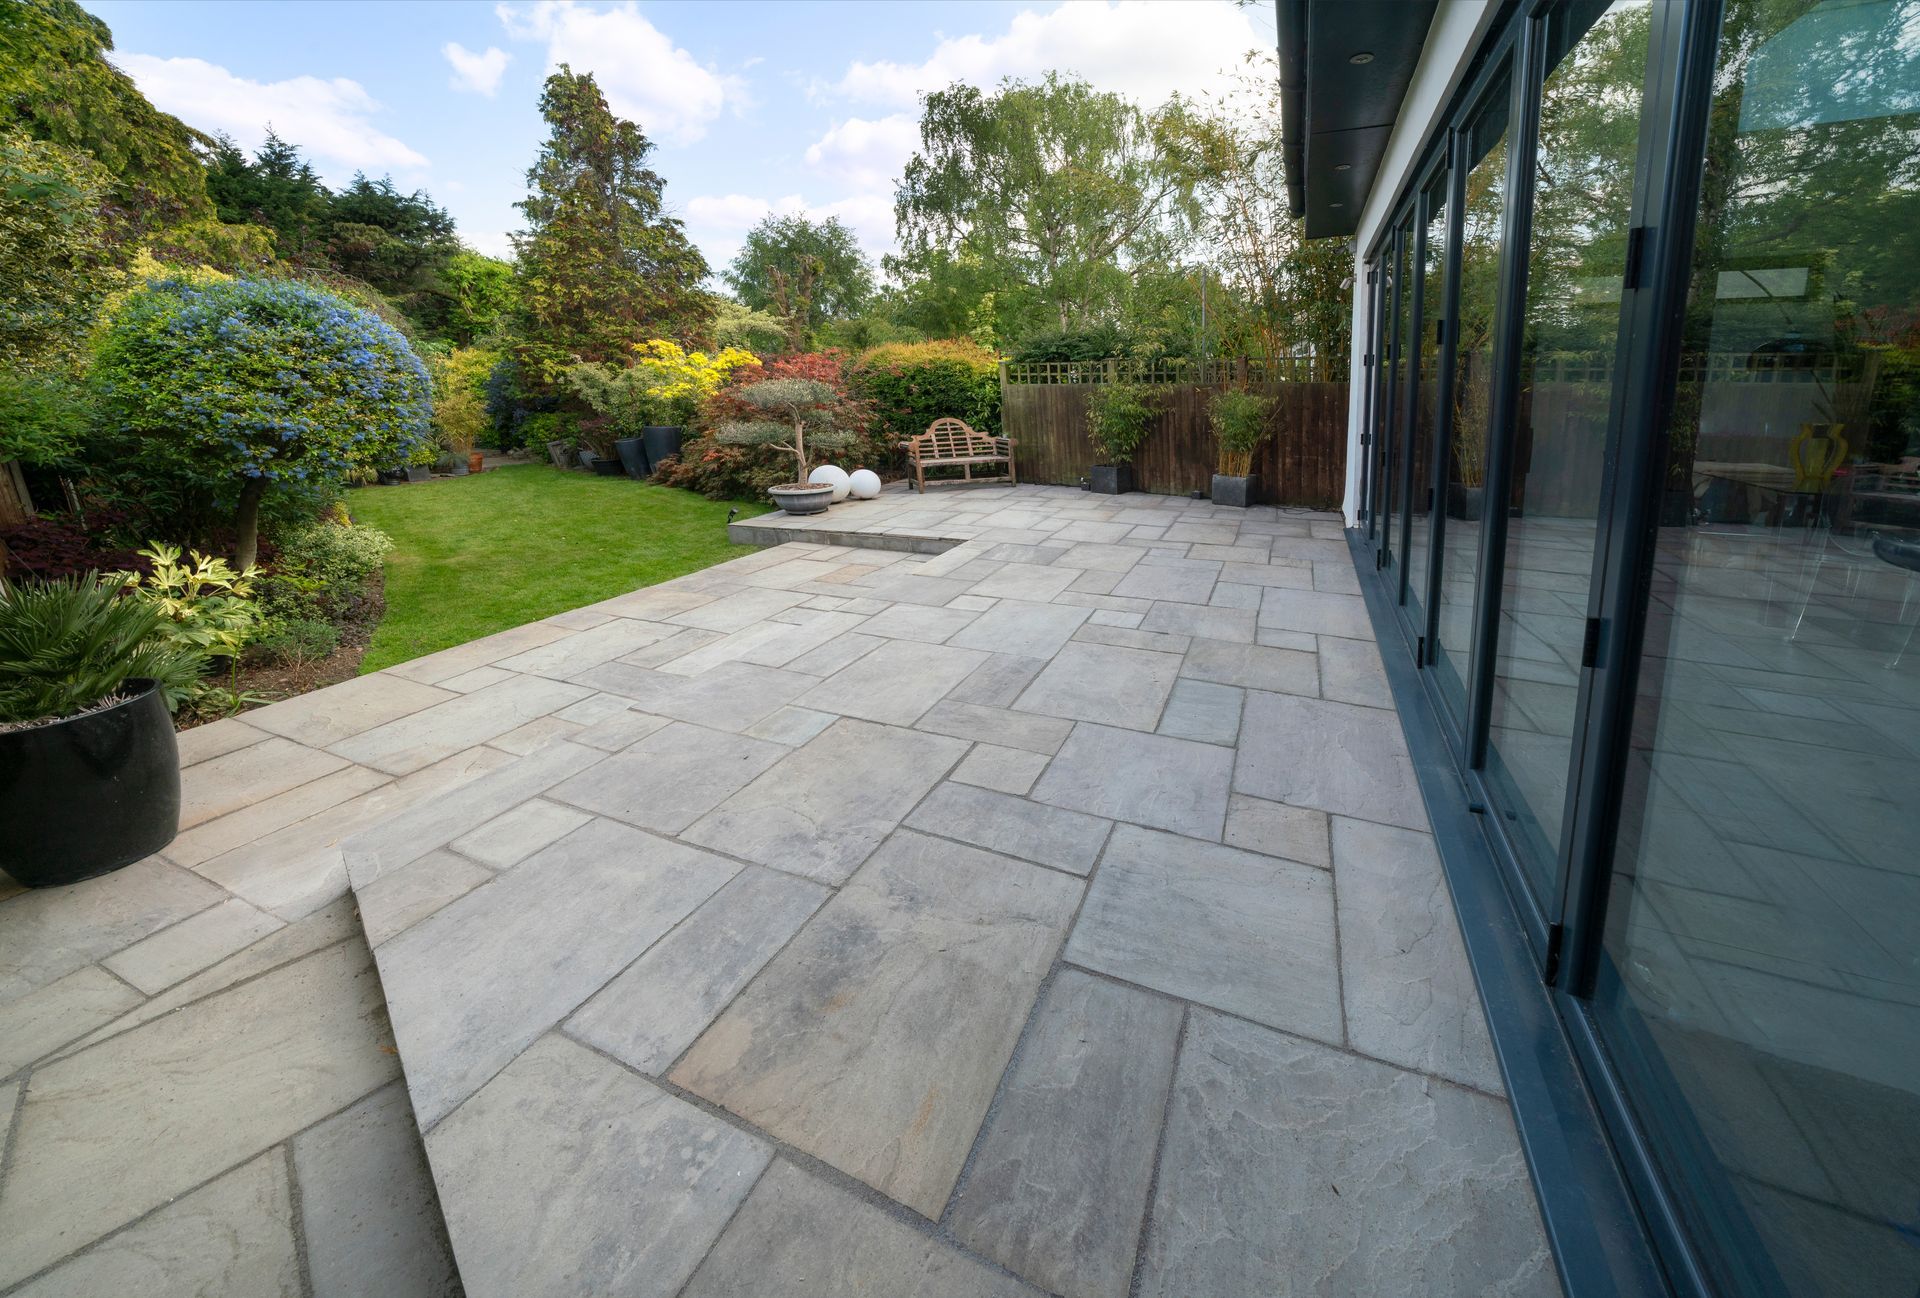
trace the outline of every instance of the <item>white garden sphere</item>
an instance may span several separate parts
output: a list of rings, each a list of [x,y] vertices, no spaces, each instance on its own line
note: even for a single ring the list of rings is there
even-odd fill
[[[814,469],[809,475],[808,482],[817,485],[830,485],[833,489],[832,500],[835,504],[846,499],[850,489],[850,479],[848,473],[839,467],[831,465],[823,465]]]
[[[863,500],[876,498],[880,493],[882,484],[877,474],[868,469],[858,469],[849,476],[849,487],[854,498]]]

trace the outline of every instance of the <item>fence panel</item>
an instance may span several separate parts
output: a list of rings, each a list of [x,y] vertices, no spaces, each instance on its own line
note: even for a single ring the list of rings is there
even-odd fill
[[[1250,389],[1275,397],[1274,434],[1266,440],[1254,461],[1261,479],[1260,502],[1317,507],[1337,507],[1344,489],[1348,386],[1345,382],[1269,381],[1250,383]],[[1003,432],[1017,439],[1016,459],[1021,481],[1073,485],[1085,478],[1094,458],[1086,427],[1087,401],[1110,372],[1100,363],[1008,365],[1002,403]],[[1162,406],[1158,422],[1134,461],[1136,489],[1169,495],[1209,490],[1216,450],[1206,416],[1206,403],[1216,386],[1154,378]]]

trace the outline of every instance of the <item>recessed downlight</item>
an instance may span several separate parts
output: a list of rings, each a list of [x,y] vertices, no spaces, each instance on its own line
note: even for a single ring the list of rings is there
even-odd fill
[[[1349,62],[1355,65],[1364,65],[1372,62],[1375,56],[1372,52],[1362,51],[1350,55]]]
[[[1351,164],[1346,163],[1334,164],[1333,170],[1337,172],[1345,172],[1351,170]]]
[[[1328,205],[1330,209],[1339,209],[1344,207],[1344,202],[1332,202]]]

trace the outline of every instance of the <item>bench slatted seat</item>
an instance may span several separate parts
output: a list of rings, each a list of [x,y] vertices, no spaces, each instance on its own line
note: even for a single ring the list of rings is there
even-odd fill
[[[898,444],[907,452],[917,489],[924,494],[926,487],[924,472],[927,468],[957,466],[963,468],[963,481],[1004,481],[1017,485],[1013,454],[1014,438],[980,433],[958,418],[942,418],[933,422],[925,432]],[[972,477],[973,466],[1004,464],[1004,473],[978,479]]]

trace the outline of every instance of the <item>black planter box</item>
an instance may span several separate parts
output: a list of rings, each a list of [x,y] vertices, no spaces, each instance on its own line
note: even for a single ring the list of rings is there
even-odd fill
[[[622,476],[626,471],[620,458],[605,458],[584,453],[583,458],[584,465],[597,476]]]
[[[1446,512],[1448,516],[1465,521],[1477,521],[1482,518],[1484,507],[1484,486],[1469,486],[1459,483],[1448,483],[1446,491]]]
[[[1214,505],[1243,508],[1252,504],[1260,486],[1259,475],[1224,475],[1215,473],[1211,478],[1210,499]]]
[[[644,437],[630,437],[616,440],[614,446],[618,459],[627,475],[636,480],[643,480],[651,475],[653,468],[648,455]]]
[[[1129,464],[1116,465],[1094,465],[1090,470],[1090,490],[1097,494],[1117,495],[1129,493],[1134,490],[1133,467]]]
[[[69,884],[125,867],[166,847],[177,834],[181,801],[180,763],[172,721],[158,689],[149,681],[129,681],[133,696],[109,707],[34,728],[0,733],[0,871],[31,888]]]

